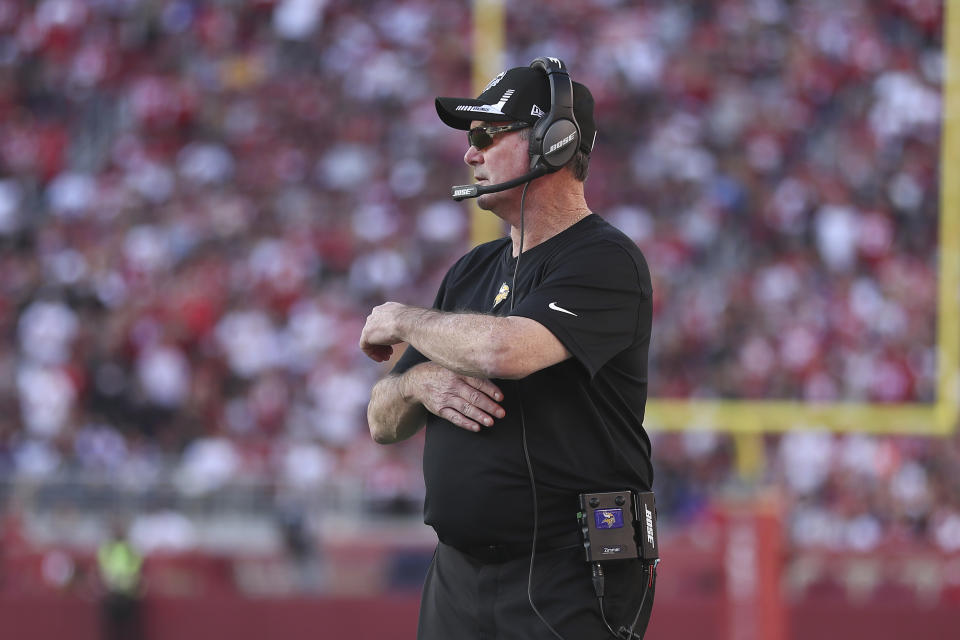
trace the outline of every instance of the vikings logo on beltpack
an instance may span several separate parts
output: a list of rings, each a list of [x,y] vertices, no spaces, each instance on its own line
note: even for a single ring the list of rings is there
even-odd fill
[[[622,509],[616,508],[610,509],[599,509],[594,512],[596,527],[598,529],[609,529],[622,528],[624,525]]]

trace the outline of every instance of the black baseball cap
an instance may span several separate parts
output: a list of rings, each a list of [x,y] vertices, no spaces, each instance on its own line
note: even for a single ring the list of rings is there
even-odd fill
[[[550,90],[548,77],[542,70],[529,67],[515,67],[500,73],[490,82],[478,98],[437,97],[435,103],[439,118],[450,127],[469,131],[471,121],[520,121],[532,124],[550,111]],[[596,133],[596,128],[593,117],[594,99],[587,86],[572,81],[574,115],[581,132],[580,150],[588,154],[592,151]]]

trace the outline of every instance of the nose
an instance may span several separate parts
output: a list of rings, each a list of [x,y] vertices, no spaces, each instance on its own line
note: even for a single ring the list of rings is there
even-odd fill
[[[471,144],[464,155],[463,159],[466,164],[470,166],[481,163],[483,158],[481,151]]]

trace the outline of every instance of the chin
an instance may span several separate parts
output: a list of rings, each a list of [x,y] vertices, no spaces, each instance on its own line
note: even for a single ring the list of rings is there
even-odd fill
[[[505,207],[510,208],[510,207],[519,205],[519,195],[522,190],[522,185],[505,191],[483,194],[476,199],[477,205],[479,209],[490,211],[497,215]]]

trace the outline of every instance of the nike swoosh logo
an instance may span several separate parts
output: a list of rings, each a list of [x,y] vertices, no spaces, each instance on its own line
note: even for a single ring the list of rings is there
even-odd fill
[[[548,306],[549,309],[557,311],[568,314],[577,317],[579,317],[574,313],[557,305],[556,302],[551,302]]]

